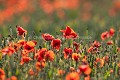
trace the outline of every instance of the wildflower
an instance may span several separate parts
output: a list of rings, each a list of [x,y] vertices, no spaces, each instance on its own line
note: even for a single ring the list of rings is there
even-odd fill
[[[74,32],[73,28],[72,30],[69,26],[66,26],[66,30],[61,30],[59,31],[63,32],[63,36],[66,38],[73,38],[74,39],[78,37],[78,35]]]
[[[106,62],[109,62],[109,56],[107,54],[104,58]]]
[[[43,68],[46,66],[45,61],[41,61],[43,62],[36,62],[36,70],[40,71],[42,67]]]
[[[78,61],[80,57],[80,54],[74,53],[72,55],[72,59],[76,61]]]
[[[20,49],[21,45],[20,45],[16,43],[15,42],[13,46],[16,52]]]
[[[111,36],[112,37],[114,35],[115,31],[113,28],[109,28],[111,29],[108,31],[103,32],[101,35],[101,39],[104,40],[110,37]]]
[[[51,43],[51,46],[57,50],[59,50],[60,49],[61,41],[60,39],[53,39]]]
[[[85,70],[84,74],[87,75],[89,75],[91,72],[92,71],[90,67],[89,67]]]
[[[8,80],[17,80],[17,77],[15,76],[10,76],[12,77],[5,79]]]
[[[120,69],[120,63],[119,63],[117,65]]]
[[[114,2],[114,6],[115,10],[120,10],[120,1],[119,0],[115,0]]]
[[[85,72],[88,67],[88,65],[80,65],[79,68],[81,72]]]
[[[35,72],[31,69],[30,69],[28,73],[30,75],[34,75]]]
[[[42,33],[42,38],[47,41],[51,41],[55,38],[53,36],[47,33],[43,34]]]
[[[1,50],[3,55],[9,54],[7,55],[11,56],[15,51],[16,50],[12,47],[7,47]]]
[[[58,75],[62,75],[66,72],[64,70],[58,70]]]
[[[90,53],[96,53],[97,52],[99,47],[100,47],[100,43],[98,41],[94,41],[91,47],[89,48],[88,48],[87,52]]]
[[[88,48],[87,52],[90,53],[92,52],[94,47],[92,46],[89,48]]]
[[[27,52],[24,50],[22,50],[21,54],[22,58],[24,56],[28,56],[28,52]]]
[[[36,44],[36,43],[32,41],[30,41],[26,42],[26,44],[24,45],[24,49],[29,52],[33,51]]]
[[[66,77],[66,80],[79,80],[80,78],[79,74],[76,72],[70,72],[72,73],[68,73]]]
[[[116,31],[112,28],[110,28],[109,33],[110,36],[113,36],[115,32]]]
[[[85,76],[84,80],[91,80],[89,75],[87,76]]]
[[[104,60],[104,56],[102,59],[98,58],[96,58],[96,62],[95,60],[96,64],[99,62],[100,62],[100,67],[103,67],[105,62]]]
[[[91,72],[92,71],[90,67],[88,66],[90,65],[80,65],[79,68],[79,73],[81,73],[81,72],[85,74],[85,75],[89,75]]]
[[[82,60],[83,63],[87,63],[87,56],[84,56]]]
[[[104,59],[100,59],[100,67],[103,67],[105,62],[104,63]]]
[[[47,49],[45,48],[43,48],[39,50],[38,51],[35,55],[35,58],[39,61],[41,61],[45,59],[45,54],[47,51]]]
[[[20,40],[16,43],[13,44],[15,45],[13,45],[15,50],[17,51],[26,44],[26,41],[22,39]]]
[[[107,38],[109,38],[109,32],[107,30],[105,33],[104,31],[101,35],[101,39],[104,40]]]
[[[112,69],[110,69],[110,73],[113,73],[115,71]]]
[[[91,46],[92,47],[88,48],[87,52],[90,53],[94,54],[95,53],[99,51],[97,47]]]
[[[35,40],[31,40],[36,46],[37,42],[36,40]]]
[[[27,42],[23,39],[22,39],[18,41],[17,44],[23,45]]]
[[[30,57],[23,56],[21,59],[20,65],[24,65],[22,64],[27,63],[32,60]]]
[[[19,26],[17,26],[17,32],[19,36],[22,36],[27,33],[27,31],[21,27]]]
[[[93,46],[98,48],[99,46],[100,48],[100,43],[98,41],[94,41]]]
[[[72,53],[73,52],[71,48],[64,48],[64,52],[63,50],[64,54],[64,58],[66,59],[70,57],[71,57]]]
[[[113,43],[113,41],[111,40],[107,42],[107,45],[112,45]]]
[[[17,80],[17,77],[15,76],[11,76],[10,80]]]
[[[3,71],[0,67],[0,80],[5,80],[5,74],[4,69]]]
[[[50,50],[46,52],[45,57],[48,61],[48,59],[51,61],[53,61],[55,56],[53,51],[51,50]]]

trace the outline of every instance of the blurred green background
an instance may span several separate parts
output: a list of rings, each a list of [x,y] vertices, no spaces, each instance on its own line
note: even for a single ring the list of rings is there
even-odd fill
[[[33,30],[38,36],[40,30],[45,33],[49,33],[55,35],[57,31],[59,33],[60,33],[59,29],[65,29],[66,25],[68,25],[72,27],[75,31],[75,32],[79,32],[80,37],[81,36],[85,36],[87,34],[90,36],[92,36],[92,39],[100,39],[100,35],[103,31],[107,30],[111,27],[114,27],[116,31],[117,30],[118,30],[120,26],[120,0],[0,0],[0,32],[1,36],[7,36],[9,33],[9,26],[10,28],[10,25],[13,30],[14,35],[16,34],[15,30],[16,30],[15,26],[18,25],[19,25],[27,30],[29,35],[32,34]]]

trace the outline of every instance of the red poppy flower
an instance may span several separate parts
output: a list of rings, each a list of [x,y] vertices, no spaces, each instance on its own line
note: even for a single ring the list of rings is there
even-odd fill
[[[37,42],[36,40],[32,40],[32,41],[36,46]]]
[[[31,57],[23,56],[21,60],[20,65],[24,65],[22,64],[27,63],[33,59],[29,58]]]
[[[72,59],[76,61],[78,61],[80,57],[80,54],[74,53],[72,55]]]
[[[13,44],[15,45],[13,45],[16,52],[20,49],[21,46],[19,44],[15,43]]]
[[[109,56],[107,55],[103,58],[105,58],[105,62],[109,62]]]
[[[107,45],[112,45],[113,43],[112,39],[111,41],[109,41],[108,40]]]
[[[65,71],[60,69],[59,71],[58,69],[58,75],[62,75],[66,72]]]
[[[0,67],[0,80],[5,80],[5,74],[4,69],[3,71]]]
[[[36,44],[34,41],[29,41],[25,43],[24,48],[25,50],[29,52],[33,51]]]
[[[27,41],[24,40],[22,39],[20,40],[16,43],[13,45],[15,50],[17,51],[26,44]]]
[[[17,80],[17,77],[15,76],[11,76],[10,80]]]
[[[84,63],[87,63],[87,56],[84,55],[82,59],[83,64]]]
[[[70,57],[71,56],[73,51],[72,50],[71,48],[64,48],[64,52],[63,50],[64,54],[64,57],[65,59]]]
[[[28,72],[29,75],[34,75],[36,73],[32,70],[34,69],[30,69]]]
[[[42,69],[40,68],[44,68],[46,65],[47,64],[43,61],[41,62],[36,62],[36,70],[39,71]]]
[[[91,80],[90,76],[88,75],[89,76],[85,76],[84,80]]]
[[[115,0],[114,3],[114,7],[116,10],[120,10],[120,1],[119,0]]]
[[[79,69],[81,72],[85,72],[88,67],[88,65],[81,65],[80,64]]]
[[[112,69],[110,69],[110,73],[113,73],[115,71]]]
[[[23,45],[27,42],[26,41],[22,39],[23,40],[19,40],[17,43],[21,45]]]
[[[95,62],[97,66],[98,62],[100,63],[100,67],[103,67],[105,62],[105,58],[104,60],[105,57],[101,58],[103,59],[98,58],[97,57]]]
[[[79,74],[76,72],[70,72],[72,73],[68,73],[66,77],[66,80],[79,80],[80,78]]]
[[[104,40],[107,38],[109,38],[109,37],[114,35],[115,31],[113,28],[110,28],[110,30],[102,33],[101,35],[101,39]]]
[[[54,52],[51,50],[50,50],[46,52],[45,57],[47,60],[53,61],[55,56]]]
[[[90,75],[90,74],[92,70],[89,66],[84,73],[86,75]]]
[[[105,62],[104,59],[100,59],[100,67],[103,67]]]
[[[35,55],[35,58],[39,61],[41,61],[42,59],[42,62],[45,58],[45,54],[47,51],[47,49],[45,48],[40,49]]]
[[[90,53],[92,52],[94,47],[92,46],[89,48],[88,48],[87,52]]]
[[[96,58],[96,60],[94,61],[99,62],[100,60],[100,58]]]
[[[101,39],[104,40],[109,37],[109,32],[107,30],[105,33],[104,31],[101,35]]]
[[[98,47],[99,48],[100,47],[100,43],[98,41],[94,41],[92,45],[92,46],[89,47],[87,51],[89,53],[95,53],[99,51]]]
[[[64,48],[64,53],[68,54],[72,54],[72,52],[73,52],[71,48]]]
[[[54,39],[53,41],[52,39],[51,46],[57,50],[59,50],[60,49],[61,41],[60,39]]]
[[[117,65],[120,69],[120,63],[119,63]]]
[[[21,51],[21,56],[23,57],[24,56],[28,56],[29,55],[28,52],[27,52],[24,50]]]
[[[42,33],[42,38],[47,41],[51,41],[55,38],[53,36],[47,33],[43,34]]]
[[[81,73],[81,72],[85,74],[85,75],[89,75],[91,72],[92,71],[90,67],[88,66],[90,65],[80,65],[79,68],[79,73]]]
[[[109,33],[110,36],[113,36],[115,32],[116,31],[112,28],[110,28]]]
[[[93,46],[98,48],[99,46],[100,48],[100,43],[98,41],[94,41]]]
[[[72,30],[69,26],[66,26],[66,30],[61,30],[59,31],[63,32],[63,36],[66,38],[73,38],[74,39],[78,37],[78,35],[74,32],[73,28]]]
[[[11,56],[15,51],[16,50],[12,47],[7,47],[1,50],[3,55],[9,54],[7,55]]]
[[[27,31],[21,27],[19,26],[17,26],[17,32],[19,36],[22,36],[27,33]]]

